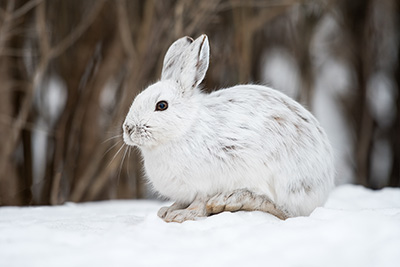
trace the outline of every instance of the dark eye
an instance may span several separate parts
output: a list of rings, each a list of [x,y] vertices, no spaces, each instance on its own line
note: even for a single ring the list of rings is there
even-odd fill
[[[163,111],[167,109],[168,107],[168,103],[165,101],[159,101],[156,105],[156,111]]]

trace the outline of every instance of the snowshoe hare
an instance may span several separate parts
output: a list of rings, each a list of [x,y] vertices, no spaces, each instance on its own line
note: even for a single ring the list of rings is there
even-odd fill
[[[270,213],[281,219],[297,216],[309,215],[316,207],[323,204],[334,184],[334,172],[332,150],[326,134],[312,114],[288,96],[268,87],[256,85],[240,85],[206,94],[198,88],[204,78],[209,64],[209,43],[206,35],[202,35],[195,40],[185,36],[172,44],[166,53],[160,80],[143,91],[135,98],[123,124],[123,136],[125,144],[139,147],[143,156],[146,175],[154,188],[159,194],[175,201],[174,205],[159,209],[158,216],[169,222],[181,222],[225,211],[256,210]]]

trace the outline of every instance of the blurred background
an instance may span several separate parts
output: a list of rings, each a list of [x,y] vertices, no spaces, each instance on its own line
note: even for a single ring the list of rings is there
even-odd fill
[[[377,189],[387,186],[400,186],[400,45],[400,1],[394,0],[201,0],[12,0],[0,0],[0,205],[37,205],[124,198],[144,198],[150,195],[143,177],[140,155],[136,149],[128,149],[122,144],[121,125],[135,95],[159,78],[164,54],[174,40],[186,35],[196,38],[204,32],[209,36],[211,51],[210,67],[203,85],[207,92],[242,83],[265,84],[282,91],[301,103],[314,113],[328,133],[336,154],[337,184],[354,183]]]

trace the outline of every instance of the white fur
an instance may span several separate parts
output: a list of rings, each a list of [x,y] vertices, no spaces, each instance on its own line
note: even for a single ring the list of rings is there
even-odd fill
[[[326,135],[315,118],[299,104],[282,93],[267,87],[255,85],[241,85],[207,94],[201,93],[197,86],[203,79],[208,68],[209,54],[208,38],[203,35],[194,41],[182,38],[170,47],[165,59],[162,80],[149,87],[136,97],[124,123],[124,141],[129,145],[136,145],[141,149],[144,159],[145,170],[148,178],[156,191],[165,196],[180,203],[189,204],[197,197],[209,198],[219,193],[227,193],[237,189],[247,189],[260,194],[264,194],[295,216],[309,214],[317,207],[324,203],[334,183],[334,172],[332,150]],[[168,101],[168,109],[164,111],[155,111],[156,103],[161,100]],[[133,132],[127,133],[126,127],[134,128]]]

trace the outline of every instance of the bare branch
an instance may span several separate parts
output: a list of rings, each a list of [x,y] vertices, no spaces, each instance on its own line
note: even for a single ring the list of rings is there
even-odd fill
[[[24,15],[31,10],[43,2],[45,0],[32,0],[30,1],[29,1],[21,7],[15,11],[12,15],[12,19],[16,19]]]
[[[230,10],[234,8],[267,8],[284,7],[288,7],[292,6],[294,1],[293,0],[279,1],[274,0],[272,1],[259,1],[237,0],[232,0],[223,3],[218,7],[218,11],[220,12]],[[305,1],[303,0],[297,0],[295,2]]]
[[[62,53],[77,41],[82,35],[92,24],[95,19],[101,10],[106,0],[98,0],[90,12],[79,25],[76,29],[67,36],[54,47],[52,49],[50,53],[51,58],[54,58],[58,56]]]
[[[17,117],[16,118],[13,127],[11,127],[11,133],[5,138],[4,143],[2,154],[0,154],[0,175],[4,175],[5,171],[5,167],[8,159],[15,147],[20,137],[21,131],[26,123],[27,119],[33,103],[34,90],[38,87],[42,79],[47,68],[49,62],[49,58],[46,54],[44,47],[40,47],[40,50],[44,52],[44,57],[42,57],[40,62],[34,73],[32,82],[26,91]],[[40,46],[46,46],[47,35],[43,26],[45,19],[44,4],[43,1],[36,10],[37,14],[37,21],[36,25],[39,36],[40,41]]]
[[[46,20],[46,16],[45,3],[41,3],[37,8],[36,17],[36,29],[40,37],[39,40],[39,46],[41,54],[41,56],[45,58],[45,59],[49,59],[50,42],[49,39],[47,32]]]
[[[118,23],[121,39],[124,49],[127,53],[130,58],[133,59],[137,58],[137,52],[134,44],[131,37],[131,31],[126,10],[127,10],[127,5],[126,0],[119,0],[117,4]]]

